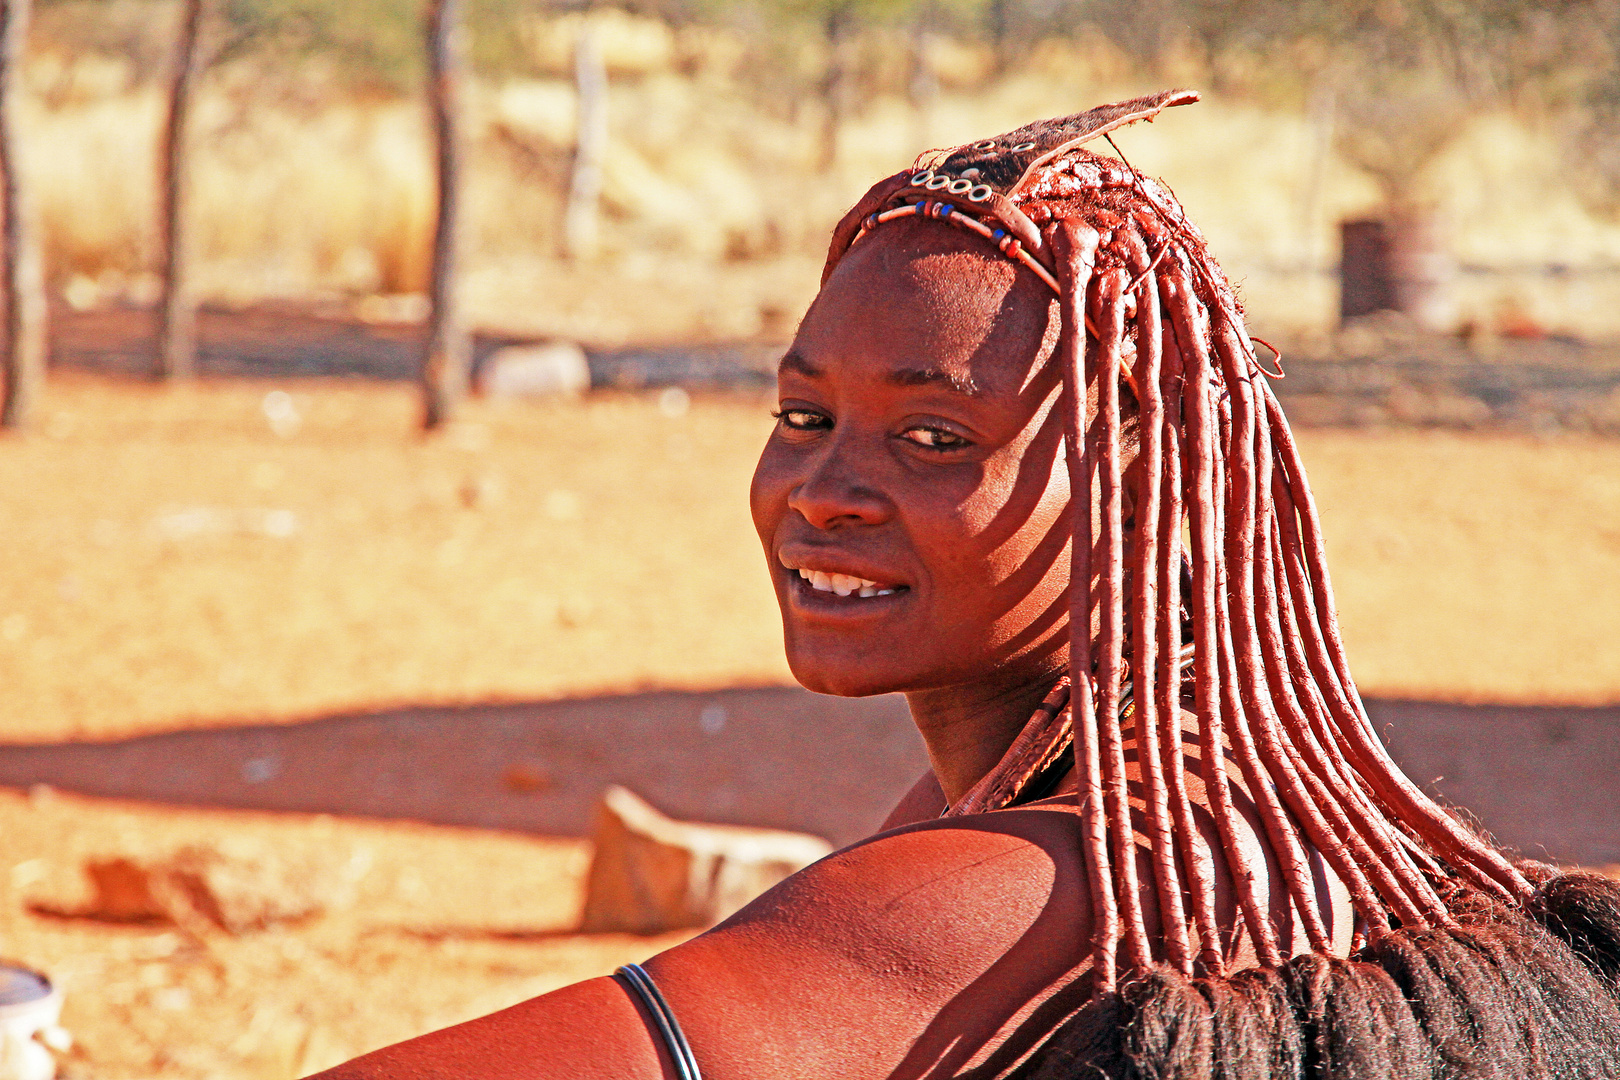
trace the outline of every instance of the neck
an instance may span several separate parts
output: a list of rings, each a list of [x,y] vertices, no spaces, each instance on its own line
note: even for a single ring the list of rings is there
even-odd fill
[[[953,805],[995,767],[1058,678],[1061,668],[1022,680],[933,689],[905,694],[914,722],[921,735],[935,775],[949,803]]]

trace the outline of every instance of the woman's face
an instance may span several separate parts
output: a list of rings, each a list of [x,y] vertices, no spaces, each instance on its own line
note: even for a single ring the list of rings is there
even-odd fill
[[[782,610],[788,662],[799,681],[814,691],[851,696],[976,684],[991,688],[1050,678],[1066,662],[1067,490],[1055,349],[1058,315],[1051,293],[1030,274],[943,224],[907,220],[883,226],[848,252],[804,319],[779,371],[779,420],[756,469],[750,501]]]

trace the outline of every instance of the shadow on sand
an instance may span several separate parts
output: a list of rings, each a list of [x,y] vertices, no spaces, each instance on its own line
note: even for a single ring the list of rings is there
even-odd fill
[[[44,784],[84,794],[200,806],[339,814],[562,835],[586,834],[598,794],[607,783],[623,783],[677,818],[800,829],[843,843],[868,835],[927,766],[921,746],[901,698],[859,700],[822,697],[793,687],[693,692],[658,692],[547,702],[411,708],[324,717],[284,724],[193,729],[114,741],[0,746],[0,786]]]
[[[187,730],[115,741],[0,746],[0,786],[45,784],[88,795],[198,806],[338,814],[562,835],[587,833],[596,795],[609,782],[627,785],[676,817],[803,830],[844,844],[869,833],[927,764],[903,702],[895,697],[839,700],[788,687],[692,692],[658,692],[549,702],[413,708],[325,717],[290,724]],[[1409,773],[1428,790],[1471,810],[1503,842],[1530,854],[1592,864],[1620,862],[1620,708],[1482,706],[1370,699],[1373,720]]]

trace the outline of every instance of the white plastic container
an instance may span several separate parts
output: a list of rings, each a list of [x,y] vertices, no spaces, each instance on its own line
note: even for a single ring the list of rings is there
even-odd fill
[[[0,961],[0,1080],[54,1080],[57,1065],[50,1049],[65,1050],[71,1045],[68,1035],[58,1024],[62,1003],[61,996],[46,976],[16,964]]]

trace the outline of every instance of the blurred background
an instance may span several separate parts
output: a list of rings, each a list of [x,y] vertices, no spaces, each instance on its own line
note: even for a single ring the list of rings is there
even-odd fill
[[[919,153],[1149,88],[1197,86],[1210,100],[1172,125],[1133,132],[1125,150],[1145,169],[1167,177],[1245,290],[1258,332],[1322,335],[1337,323],[1338,226],[1347,218],[1398,218],[1451,281],[1444,329],[1599,334],[1620,330],[1614,287],[1620,91],[1615,6],[1607,3],[1269,2],[1050,0],[795,0],[572,7],[505,0],[466,0],[460,16],[465,152],[464,306],[477,326],[611,344],[784,338],[808,298],[829,225],[873,180],[906,165]],[[232,307],[274,299],[322,300],[374,320],[417,313],[428,282],[435,199],[432,136],[425,111],[424,4],[415,0],[211,0],[204,7],[190,125],[195,289],[208,301]],[[159,158],[183,5],[135,0],[36,0],[22,103],[51,296],[74,310],[155,299],[161,260]],[[596,180],[571,239],[566,227],[583,106]],[[640,302],[616,302],[632,281]]]
[[[901,701],[822,699],[793,687],[746,506],[747,477],[769,427],[773,365],[814,293],[830,226],[869,185],[922,153],[1168,86],[1195,86],[1206,100],[1114,136],[1122,152],[1177,191],[1288,372],[1276,387],[1295,423],[1321,501],[1350,656],[1374,717],[1413,776],[1529,855],[1597,866],[1620,863],[1620,203],[1620,2],[1223,2],[1219,0],[699,0],[589,7],[505,0],[38,0],[0,87],[0,164],[19,179],[17,284],[0,481],[0,955],[49,973],[63,994],[60,1075],[84,1078],[289,1078],[650,955],[722,912],[731,900],[615,916],[603,844],[633,861],[632,835],[692,852],[735,834],[686,833],[639,804],[598,802],[617,783],[678,819],[807,833],[841,845],[868,833],[926,765]],[[456,220],[441,226],[447,151]]]

